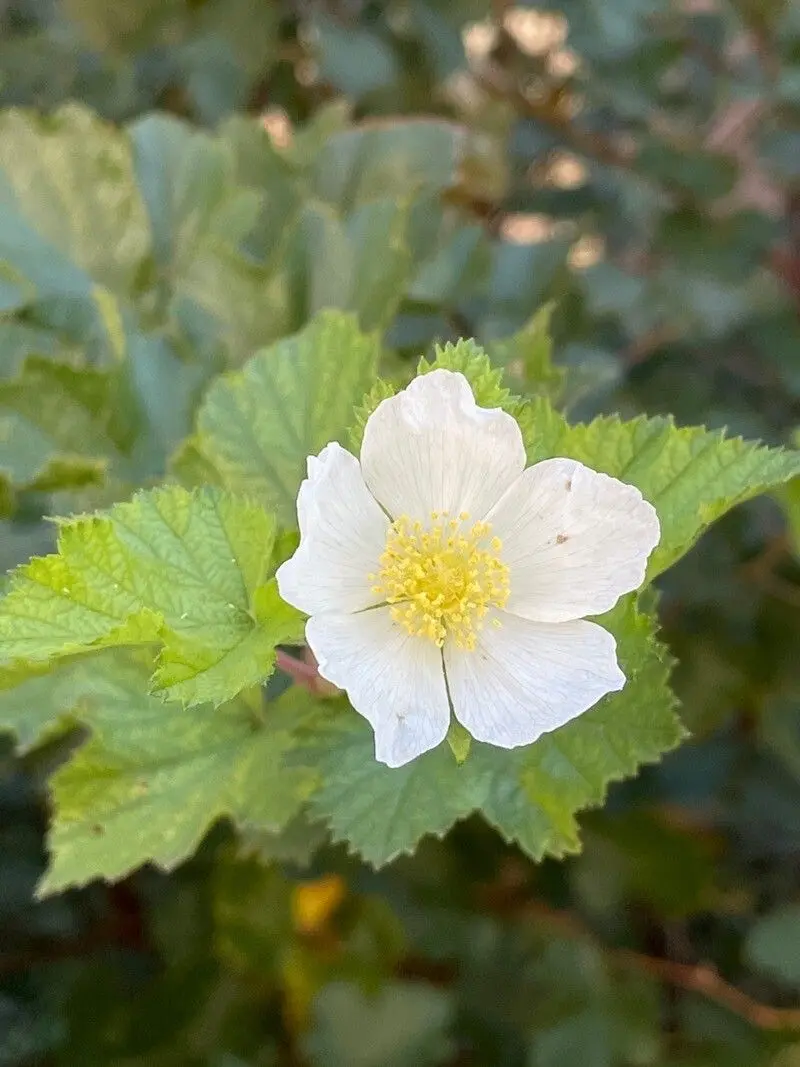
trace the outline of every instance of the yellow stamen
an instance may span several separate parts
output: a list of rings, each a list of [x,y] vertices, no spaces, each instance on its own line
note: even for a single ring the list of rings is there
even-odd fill
[[[477,634],[490,607],[504,608],[509,596],[509,567],[498,558],[502,548],[500,539],[491,535],[491,525],[483,521],[468,525],[469,515],[462,511],[456,519],[450,519],[447,513],[432,513],[428,525],[404,516],[397,518],[389,528],[385,550],[381,557],[379,575],[369,575],[374,595],[383,596],[392,607],[392,617],[412,635],[426,637],[440,647],[450,635],[461,648],[474,649]]]

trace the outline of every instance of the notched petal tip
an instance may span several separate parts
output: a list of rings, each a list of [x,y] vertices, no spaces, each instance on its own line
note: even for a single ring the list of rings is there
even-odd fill
[[[433,512],[466,512],[481,519],[519,475],[525,466],[525,449],[518,423],[502,409],[478,407],[467,379],[460,373],[440,368],[417,377],[402,391],[382,401],[366,422],[360,457],[365,479],[372,493],[393,518],[406,514],[423,520]]]

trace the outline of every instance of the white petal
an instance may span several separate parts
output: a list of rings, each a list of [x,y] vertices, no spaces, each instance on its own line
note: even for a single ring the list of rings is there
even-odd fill
[[[450,714],[440,649],[431,641],[413,637],[391,620],[389,608],[383,607],[353,615],[319,615],[311,618],[306,625],[306,638],[317,660],[320,675],[346,692],[354,708],[369,721],[375,731],[375,759],[392,767],[399,767],[439,744],[445,738],[449,725]]]
[[[525,451],[519,426],[513,418],[501,410],[478,407],[466,378],[461,374],[440,369],[415,378],[404,391],[382,402],[367,421],[361,452],[362,469],[367,486],[393,518],[404,514],[423,521],[432,512],[468,513],[476,521],[482,518],[524,469]]]
[[[302,483],[298,497],[298,517],[301,533],[300,545],[293,556],[279,567],[276,575],[281,596],[292,605],[309,614],[331,611],[358,611],[379,602],[381,598],[372,593],[369,574],[379,571],[379,558],[385,547],[388,519],[367,489],[357,459],[335,442],[325,447],[319,455],[308,459],[308,478]]]
[[[558,458],[541,462],[527,469],[487,517],[495,533],[503,542],[502,560],[510,566],[510,596],[505,609],[533,620],[559,622],[600,614],[610,609],[623,594],[639,587],[644,579],[648,556],[660,539],[658,515],[637,488],[595,471],[574,460]]]
[[[556,624],[534,622],[503,612],[496,613],[501,628],[494,628],[490,619],[480,634],[477,647],[471,652],[446,643],[444,653],[447,678],[455,716],[476,739],[507,749],[532,743],[543,734],[556,729],[591,708],[605,694],[622,689],[626,680],[617,663],[614,637],[598,625],[581,620]]]

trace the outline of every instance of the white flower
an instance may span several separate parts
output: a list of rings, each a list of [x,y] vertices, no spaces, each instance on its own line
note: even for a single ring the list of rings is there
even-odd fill
[[[527,745],[586,711],[605,695],[625,686],[613,636],[584,617],[603,613],[643,581],[647,559],[661,534],[656,512],[637,489],[566,458],[549,459],[525,469],[525,451],[518,423],[503,410],[478,408],[466,378],[441,368],[415,379],[403,392],[381,403],[366,423],[360,461],[334,442],[308,461],[308,476],[298,493],[299,548],[276,573],[281,597],[309,615],[305,634],[324,678],[346,691],[352,704],[374,727],[376,759],[396,768],[442,742],[448,730],[451,712],[476,739],[506,748]]]

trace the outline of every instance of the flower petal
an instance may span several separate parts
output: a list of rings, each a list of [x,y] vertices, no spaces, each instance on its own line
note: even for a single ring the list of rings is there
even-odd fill
[[[302,483],[298,497],[298,518],[301,534],[300,545],[292,557],[278,568],[276,577],[281,596],[292,605],[309,614],[332,611],[344,612],[357,611],[378,603],[381,598],[372,593],[369,575],[379,570],[379,558],[385,547],[388,519],[366,487],[356,458],[335,442],[326,446],[319,455],[308,459],[308,478]]]
[[[600,614],[610,609],[623,594],[639,587],[644,579],[648,556],[659,541],[660,527],[655,509],[644,499],[638,489],[569,459],[558,458],[543,461],[526,470],[487,517],[503,544],[502,559],[510,568],[510,596],[505,610],[533,620],[559,622]]]
[[[393,518],[404,515],[423,521],[432,512],[468,513],[475,521],[482,519],[524,469],[525,451],[518,423],[503,410],[478,407],[465,376],[439,368],[414,379],[405,390],[382,402],[367,421],[361,452],[362,469],[367,486]]]
[[[596,624],[580,620],[556,624],[533,622],[505,612],[497,612],[493,620],[502,624],[497,628],[491,619],[480,633],[476,649],[467,651],[447,642],[444,651],[445,668],[455,716],[475,738],[506,749],[530,744],[585,712],[607,693],[621,690],[626,680],[617,663],[614,636]]]
[[[369,721],[375,731],[375,759],[392,767],[399,767],[439,744],[445,737],[449,726],[450,714],[440,649],[432,642],[411,636],[391,619],[389,607],[384,607],[352,615],[319,615],[311,618],[306,625],[306,638],[318,662],[320,676],[346,691],[354,708]]]

